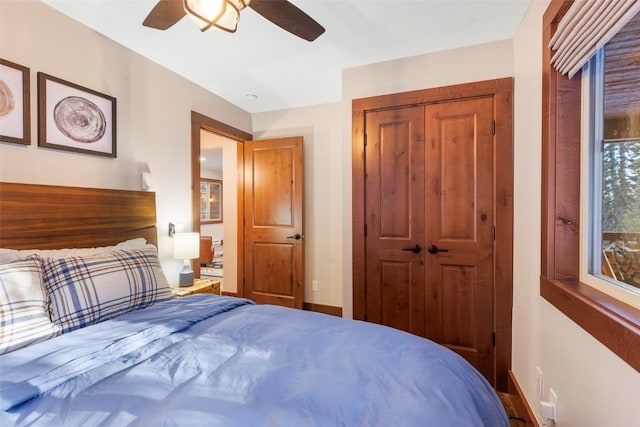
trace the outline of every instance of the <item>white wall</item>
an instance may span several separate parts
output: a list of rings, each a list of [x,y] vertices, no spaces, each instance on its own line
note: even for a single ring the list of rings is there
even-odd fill
[[[534,0],[514,40],[515,80],[515,126],[514,269],[513,344],[513,370],[533,409],[538,412],[539,407],[536,386],[536,367],[540,367],[544,375],[544,399],[548,399],[548,389],[553,388],[559,398],[559,426],[580,426],[625,427],[639,424],[640,416],[640,374],[628,365],[555,308],[539,296],[540,252],[541,149],[542,31],[542,16],[548,4],[546,0]]]
[[[141,190],[140,171],[150,168],[154,176],[159,230],[159,252],[163,267],[170,281],[175,282],[181,265],[180,261],[172,259],[171,241],[167,234],[168,222],[183,221],[187,230],[191,230],[190,125],[190,112],[194,110],[247,132],[251,131],[251,119],[249,114],[196,85],[132,52],[38,1],[0,1],[0,57],[31,68],[31,146],[0,143],[0,181]],[[117,101],[117,159],[39,148],[37,144],[37,86],[36,74],[40,71],[114,97]]]

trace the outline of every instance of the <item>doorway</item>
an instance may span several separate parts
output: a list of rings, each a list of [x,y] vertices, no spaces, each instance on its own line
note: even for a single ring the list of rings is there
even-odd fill
[[[200,185],[202,174],[200,155],[203,148],[210,144],[202,140],[210,137],[223,143],[236,142],[236,153],[241,153],[243,142],[252,140],[252,135],[196,112],[191,111],[191,142],[192,222],[193,230],[201,230],[200,199]],[[244,279],[243,274],[242,239],[236,239],[237,245],[229,243],[227,247],[226,265],[228,272],[232,270],[232,261],[235,260],[237,274],[235,280],[230,274],[224,285],[224,294],[243,296],[242,286]],[[222,206],[235,203],[236,210],[230,210],[236,213],[233,223],[238,224],[242,209],[241,200],[236,196],[238,188],[232,188],[222,194],[227,193],[226,201]],[[200,264],[195,261],[193,267],[195,277],[201,277]],[[227,163],[227,174],[237,171],[237,164]],[[231,246],[236,246],[232,250]]]
[[[211,133],[214,139],[224,138],[226,142],[235,141],[236,151],[235,167],[230,166],[226,168],[228,174],[237,173],[236,187],[226,192],[236,204],[237,239],[226,246],[237,246],[235,253],[237,278],[234,292],[232,284],[225,280],[225,294],[250,298],[259,303],[270,303],[303,309],[302,285],[304,276],[303,261],[304,234],[303,223],[303,137],[294,137],[254,141],[251,135],[192,111],[191,131],[192,205],[192,222],[194,230],[201,230],[200,187],[202,172],[200,154],[206,137]],[[200,264],[196,262],[193,268],[195,277],[201,277]]]
[[[237,269],[236,262],[238,225],[237,220],[237,191],[238,185],[237,162],[237,141],[201,128],[201,147],[199,155],[201,168],[200,195],[200,226],[201,244],[204,248],[208,247],[211,249],[200,256],[200,278],[213,279],[219,281],[223,292],[237,293],[236,285],[237,281]]]
[[[500,390],[506,390],[511,348],[512,240],[513,151],[511,98],[512,78],[357,100],[353,104],[353,166],[354,318],[384,324],[432,339],[459,353],[468,360]]]

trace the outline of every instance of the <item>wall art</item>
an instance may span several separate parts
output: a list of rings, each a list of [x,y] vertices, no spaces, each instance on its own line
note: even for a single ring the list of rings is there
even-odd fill
[[[39,72],[38,77],[38,146],[110,157],[116,157],[116,99],[112,97],[61,79]]]
[[[31,144],[30,133],[30,72],[29,68],[0,58],[0,141],[9,142],[27,145]]]

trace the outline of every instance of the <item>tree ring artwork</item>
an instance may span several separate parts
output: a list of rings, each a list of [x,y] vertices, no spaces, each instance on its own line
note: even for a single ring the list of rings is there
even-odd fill
[[[93,143],[99,141],[105,134],[107,127],[107,122],[104,114],[96,104],[87,99],[77,96],[68,96],[59,101],[56,105],[53,112],[53,116],[56,126],[61,133],[73,140],[82,143]]]
[[[0,78],[0,118],[7,116],[15,109],[15,101],[13,93],[8,85]]]
[[[116,122],[115,98],[97,92],[43,73],[38,74],[39,83],[43,89],[39,94],[40,107],[39,112],[42,122],[40,126],[44,129],[43,136],[38,145],[50,148],[116,157],[116,130],[115,126]]]
[[[29,132],[28,125],[29,127],[28,95],[29,91],[28,80],[28,69],[0,58],[0,140],[4,142],[12,142],[24,144],[28,144]]]

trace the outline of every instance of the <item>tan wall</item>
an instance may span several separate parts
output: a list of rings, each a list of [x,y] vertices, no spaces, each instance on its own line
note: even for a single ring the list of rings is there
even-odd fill
[[[120,189],[141,189],[141,171],[150,168],[155,178],[160,256],[165,271],[170,281],[176,281],[182,262],[172,259],[171,241],[167,234],[167,226],[170,221],[183,221],[187,231],[191,228],[190,163],[190,113],[194,110],[247,132],[251,130],[250,114],[93,31],[38,1],[1,1],[0,6],[0,57],[31,68],[31,125],[32,144],[28,147],[0,142],[0,180],[6,181]],[[37,92],[36,75],[40,71],[117,98],[117,159],[40,148],[37,145]]]

